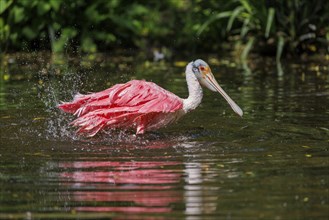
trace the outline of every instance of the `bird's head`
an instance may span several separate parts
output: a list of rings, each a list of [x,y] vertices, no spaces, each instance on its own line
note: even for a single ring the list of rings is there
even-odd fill
[[[204,61],[200,59],[195,60],[195,61],[190,63],[192,70],[193,73],[196,77],[202,86],[206,87],[212,91],[220,93],[225,99],[229,104],[234,111],[235,112],[240,116],[242,116],[243,112],[239,106],[235,103],[219,85],[214,77],[210,68],[208,64]]]

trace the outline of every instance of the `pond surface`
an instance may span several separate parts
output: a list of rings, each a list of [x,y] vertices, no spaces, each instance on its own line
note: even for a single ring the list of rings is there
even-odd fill
[[[219,83],[244,111],[244,117],[238,118],[219,94],[206,91],[202,105],[170,127],[136,137],[132,132],[105,133],[92,138],[78,137],[68,123],[74,118],[57,110],[55,105],[61,100],[69,101],[77,91],[84,93],[102,90],[114,84],[132,79],[144,79],[152,81],[182,97],[188,96],[184,74],[185,64],[191,60],[152,63],[143,61],[137,56],[112,57],[95,55],[88,58],[70,59],[53,58],[41,54],[12,55],[2,67],[0,95],[0,219],[154,219],[329,219],[329,153],[329,70],[328,61],[291,61],[282,64],[283,74],[278,74],[275,65],[270,58],[254,60],[248,71],[242,69],[230,58],[202,57],[209,63]]]

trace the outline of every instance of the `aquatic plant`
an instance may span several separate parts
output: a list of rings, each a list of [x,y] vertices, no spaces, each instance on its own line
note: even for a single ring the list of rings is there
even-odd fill
[[[279,0],[275,1],[257,0],[240,0],[236,1],[231,1],[229,6],[226,9],[219,11],[205,21],[198,31],[199,36],[210,30],[212,24],[221,21],[225,19],[227,35],[234,39],[238,43],[242,42],[245,43],[245,48],[241,55],[242,59],[246,58],[251,49],[255,49],[264,54],[276,54],[277,60],[281,58],[283,52],[285,51],[291,54],[298,54],[304,52],[317,52],[324,50],[329,50],[328,45],[329,15],[326,11],[329,11],[329,4],[327,0],[311,1],[301,0],[289,1]],[[323,46],[328,46],[324,49]]]

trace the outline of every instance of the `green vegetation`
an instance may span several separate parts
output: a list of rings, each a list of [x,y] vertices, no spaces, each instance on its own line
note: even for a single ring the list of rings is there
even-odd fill
[[[137,49],[148,50],[155,47],[175,50],[184,49],[189,51],[216,52],[228,42],[230,46],[242,45],[244,49],[241,55],[245,58],[251,49],[263,54],[276,55],[278,60],[283,54],[318,53],[327,53],[329,36],[329,1],[325,0],[310,1],[304,0],[237,0],[230,1],[222,0],[177,0],[157,1],[135,0],[131,1],[109,0],[42,0],[0,0],[0,52],[13,51],[50,50],[54,52],[86,52],[107,51],[113,49]]]
[[[281,56],[285,45],[286,52],[290,53],[313,52],[317,52],[322,49],[326,51],[325,47],[328,47],[329,34],[329,6],[328,1],[324,0],[313,1],[291,0],[264,1],[258,0],[240,0],[233,3],[230,10],[218,12],[214,15],[203,24],[197,33],[202,34],[207,27],[216,21],[226,19],[226,31],[231,35],[236,36],[235,40],[247,42],[245,49],[242,54],[244,58],[248,53],[255,41],[257,42],[258,51],[262,53],[268,53],[273,54],[273,51],[276,51],[277,61]]]

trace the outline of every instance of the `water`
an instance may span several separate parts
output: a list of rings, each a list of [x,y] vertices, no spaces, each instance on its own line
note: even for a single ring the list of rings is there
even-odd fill
[[[326,61],[317,60],[304,62],[294,61],[283,64],[284,75],[280,76],[276,73],[275,66],[269,59],[257,59],[249,65],[251,73],[237,68],[231,58],[221,59],[221,66],[216,65],[216,58],[208,58],[215,76],[224,89],[245,110],[243,118],[236,116],[219,94],[206,91],[202,105],[173,126],[138,137],[128,132],[106,133],[90,139],[77,136],[68,125],[72,117],[59,112],[54,105],[61,100],[69,100],[75,92],[98,91],[119,82],[124,82],[132,78],[151,80],[182,97],[188,96],[181,62],[155,63],[137,62],[134,56],[114,57],[93,56],[91,62],[83,58],[67,60],[63,59],[50,59],[46,56],[37,54],[29,57],[13,56],[10,64],[1,71],[7,80],[1,82],[0,97],[0,132],[1,136],[0,167],[0,219],[124,219],[128,218],[143,219],[329,219],[329,205],[328,149],[329,143],[329,75]]]

